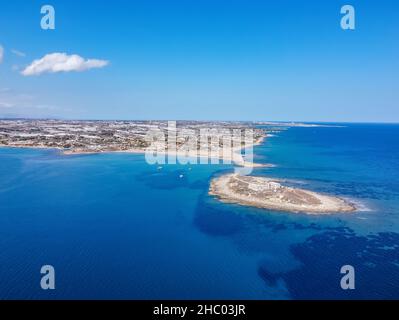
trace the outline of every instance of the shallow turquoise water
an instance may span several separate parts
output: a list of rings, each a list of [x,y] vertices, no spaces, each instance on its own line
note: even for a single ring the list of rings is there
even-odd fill
[[[257,162],[278,164],[274,169],[255,169],[254,174],[288,179],[290,183],[314,190],[343,196],[358,202],[362,211],[348,215],[315,216],[276,212],[220,203],[207,194],[210,178],[231,171],[233,167],[220,165],[166,165],[162,169],[146,164],[143,155],[111,154],[63,156],[52,150],[0,148],[0,298],[84,298],[221,299],[399,298],[399,125],[359,125],[349,124],[341,128],[292,128],[269,139],[255,150]],[[40,287],[40,267],[46,264],[54,265],[56,272],[56,291],[43,291]],[[354,265],[356,272],[356,290],[345,291],[340,288],[340,267],[346,264]]]

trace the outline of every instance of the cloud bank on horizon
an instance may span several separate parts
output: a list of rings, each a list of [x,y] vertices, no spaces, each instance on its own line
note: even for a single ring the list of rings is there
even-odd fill
[[[35,76],[47,73],[72,72],[72,71],[79,72],[97,68],[102,68],[108,65],[109,61],[105,60],[95,59],[85,59],[80,56],[75,54],[69,55],[65,53],[50,53],[39,59],[35,60],[21,72],[22,75],[27,76]]]

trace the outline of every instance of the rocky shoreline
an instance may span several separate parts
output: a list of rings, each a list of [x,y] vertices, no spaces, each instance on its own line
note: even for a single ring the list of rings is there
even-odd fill
[[[338,197],[331,196],[318,193],[312,191],[284,186],[280,180],[261,177],[249,176],[241,176],[237,174],[227,174],[212,180],[208,194],[215,196],[223,202],[232,203],[266,209],[279,211],[294,212],[299,212],[311,214],[351,213],[355,211],[356,207],[347,201]]]

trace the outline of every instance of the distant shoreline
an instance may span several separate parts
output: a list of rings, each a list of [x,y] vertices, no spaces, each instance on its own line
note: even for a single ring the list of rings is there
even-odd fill
[[[210,160],[213,159],[229,162],[234,165],[250,168],[273,167],[273,164],[264,164],[249,162],[237,157],[245,149],[260,145],[266,138],[268,134],[266,134],[258,139],[252,144],[248,143],[244,146],[233,148],[231,150],[228,154],[216,155],[208,152],[207,154],[201,153],[201,150],[187,152],[179,151],[173,151],[157,152],[160,154],[167,156],[174,156],[178,157],[202,159],[206,158]],[[93,151],[87,150],[76,150],[59,147],[54,147],[38,145],[0,145],[0,148],[32,149],[40,149],[57,150],[62,156],[81,155],[110,154],[116,153],[135,154],[145,154],[148,150],[139,149],[113,150],[97,150]]]
[[[0,120],[0,146],[6,147],[31,148],[46,148],[59,150],[62,155],[70,155],[110,153],[132,153],[159,156],[165,155],[178,158],[217,159],[227,164],[233,163],[245,167],[262,167],[267,165],[252,163],[250,148],[261,143],[266,136],[266,130],[244,122],[228,122],[170,121],[165,122],[155,121],[72,121],[50,120]],[[240,153],[245,153],[246,159]]]

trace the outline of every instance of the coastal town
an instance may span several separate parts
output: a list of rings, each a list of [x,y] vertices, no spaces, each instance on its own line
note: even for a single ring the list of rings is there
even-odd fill
[[[246,142],[243,138],[245,130],[251,129],[251,139],[248,143],[259,141],[266,135],[266,131],[255,127],[252,123],[236,122],[207,122],[185,121],[172,122],[164,121],[112,121],[36,120],[14,119],[16,120],[0,120],[0,146],[38,148],[54,148],[62,150],[65,154],[80,153],[121,152],[144,152],[154,141],[148,141],[149,133],[154,132],[156,136],[163,135],[164,141],[157,141],[170,148],[170,142],[175,140],[177,150],[189,141],[194,141],[194,148],[201,149],[205,143],[210,150],[219,148],[226,134],[231,138],[231,147],[243,144]],[[208,135],[204,138],[199,135],[208,131]],[[232,134],[235,132],[240,134]]]

